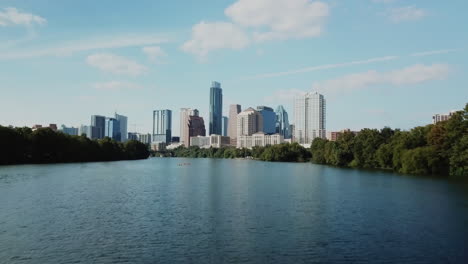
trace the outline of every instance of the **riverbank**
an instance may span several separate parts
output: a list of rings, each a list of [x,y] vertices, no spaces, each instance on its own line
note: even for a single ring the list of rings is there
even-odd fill
[[[363,129],[359,133],[345,132],[335,141],[329,141],[325,139],[317,138],[313,141],[311,148],[305,148],[296,143],[288,144],[288,143],[263,147],[255,147],[251,149],[238,149],[234,147],[214,148],[203,149],[196,147],[185,148],[181,147],[173,150],[157,153],[164,156],[172,157],[207,158],[244,158],[251,157],[256,160],[277,162],[312,162],[318,164],[332,165],[338,167],[387,170],[405,174],[463,177],[468,177],[468,104],[463,111],[458,111],[447,121],[414,128],[408,131],[386,127],[380,130],[374,129]]]
[[[0,165],[25,164],[73,163],[78,162],[112,161],[145,159],[149,157],[148,147],[144,144],[140,142],[132,140],[123,143],[107,138],[99,140],[91,140],[84,136],[73,136],[51,130],[50,128],[44,128],[33,131],[29,128],[18,128],[4,127],[0,126]]]

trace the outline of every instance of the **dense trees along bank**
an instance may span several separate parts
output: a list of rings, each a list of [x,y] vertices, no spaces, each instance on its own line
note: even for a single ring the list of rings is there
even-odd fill
[[[48,163],[82,162],[144,159],[148,158],[149,154],[148,148],[145,144],[132,140],[125,143],[121,143],[108,138],[97,140],[91,140],[84,136],[72,136],[59,132],[54,131],[48,128],[44,128],[33,131],[29,128],[18,128],[4,127],[0,126],[0,165],[11,164]]]
[[[387,169],[402,173],[427,175],[456,176],[468,177],[468,103],[464,110],[456,113],[447,121],[416,128],[409,131],[394,130],[387,127],[381,130],[373,129],[363,129],[356,135],[350,132],[344,134],[336,141],[330,141],[322,139],[315,139],[310,149],[306,149],[295,143],[270,146],[258,148],[249,149],[222,148],[218,149],[201,149],[197,147],[181,148],[161,154],[169,156],[183,157],[222,158],[244,158],[251,157],[255,159],[266,161],[284,161],[301,162],[310,160],[315,163],[346,167],[378,169]]]

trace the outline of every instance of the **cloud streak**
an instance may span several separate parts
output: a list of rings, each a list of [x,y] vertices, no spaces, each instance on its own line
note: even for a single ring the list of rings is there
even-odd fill
[[[122,48],[131,47],[137,47],[158,44],[168,42],[169,40],[161,36],[151,35],[123,35],[119,36],[102,37],[80,41],[78,40],[70,42],[57,44],[57,45],[47,47],[19,50],[0,50],[0,60],[5,60],[24,59],[53,56],[55,57],[60,56],[70,56],[76,53],[81,52],[97,50]]]
[[[350,66],[368,64],[379,62],[383,62],[388,61],[395,60],[399,58],[398,56],[387,56],[383,57],[373,58],[370,59],[354,61],[342,63],[332,64],[328,64],[297,69],[288,71],[272,73],[261,74],[245,78],[248,79],[259,79],[266,78],[277,77],[296,74],[324,70],[338,68],[346,67]]]
[[[450,72],[450,67],[446,64],[437,64],[427,65],[417,64],[405,68],[387,72],[378,72],[374,70],[361,73],[351,74],[321,82],[317,82],[312,85],[314,90],[325,93],[336,93],[349,92],[373,86],[387,85],[398,86],[416,84],[434,80],[442,80],[446,78]]]

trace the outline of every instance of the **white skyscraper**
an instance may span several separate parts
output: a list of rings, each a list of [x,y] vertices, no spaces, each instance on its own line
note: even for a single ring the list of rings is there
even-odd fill
[[[301,96],[297,96],[294,100],[294,117],[295,123],[294,136],[295,142],[308,145],[317,137],[326,138],[326,103],[324,96],[316,92],[314,93],[307,93]]]

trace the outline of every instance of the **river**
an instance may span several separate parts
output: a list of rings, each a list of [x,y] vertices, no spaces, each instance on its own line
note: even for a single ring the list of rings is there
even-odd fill
[[[94,163],[6,166],[0,167],[0,263],[322,263],[326,262],[343,263],[468,263],[468,185],[443,179],[405,176],[386,172],[343,169],[305,163],[272,163],[247,160],[153,158],[149,160]]]

